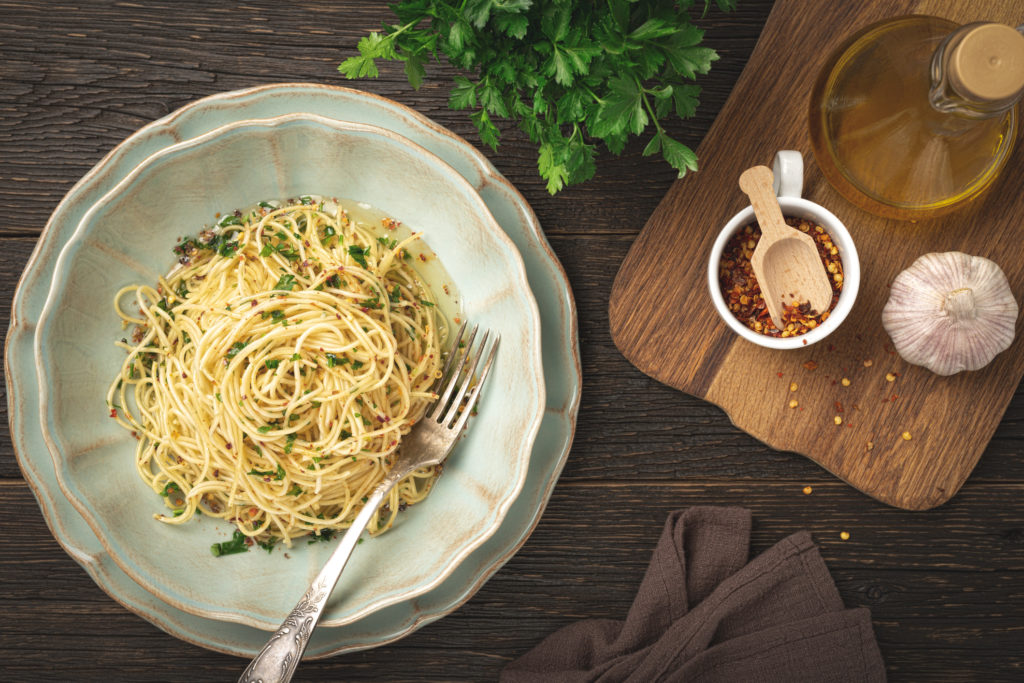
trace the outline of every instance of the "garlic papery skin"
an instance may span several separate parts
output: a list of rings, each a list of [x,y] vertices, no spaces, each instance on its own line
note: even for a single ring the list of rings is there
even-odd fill
[[[993,358],[1012,344],[1019,308],[1003,271],[991,260],[958,252],[926,253],[897,276],[891,286],[889,299],[882,312],[883,325],[900,356],[909,363],[923,366],[940,375],[951,375],[965,370],[972,371],[986,366]]]

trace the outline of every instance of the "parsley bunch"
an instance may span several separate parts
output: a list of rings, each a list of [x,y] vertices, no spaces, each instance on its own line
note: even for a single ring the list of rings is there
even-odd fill
[[[444,54],[451,64],[471,76],[457,75],[448,101],[451,109],[473,109],[471,117],[484,143],[497,150],[500,135],[493,118],[512,118],[539,148],[538,167],[550,194],[593,177],[598,143],[618,155],[631,135],[641,136],[651,123],[655,132],[643,152],[645,156],[659,153],[682,175],[697,168],[697,157],[689,147],[667,135],[661,121],[673,112],[682,119],[694,115],[701,87],[692,82],[698,74],[706,74],[718,56],[713,49],[699,46],[704,32],[693,25],[687,12],[695,0],[447,0],[400,0],[391,6],[399,22],[361,38],[358,44],[359,55],[346,59],[338,68],[347,78],[378,77],[377,59],[402,60],[412,87],[421,86],[426,61]],[[733,10],[736,0],[714,0],[721,10]],[[704,0],[705,12],[712,0]]]

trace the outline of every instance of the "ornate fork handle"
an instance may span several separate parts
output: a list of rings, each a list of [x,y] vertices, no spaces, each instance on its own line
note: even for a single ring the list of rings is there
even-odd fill
[[[392,487],[409,472],[394,468],[378,485],[368,497],[367,501],[310,587],[261,651],[252,660],[239,679],[239,683],[284,683],[290,681],[314,630],[322,615],[327,602],[363,531]]]

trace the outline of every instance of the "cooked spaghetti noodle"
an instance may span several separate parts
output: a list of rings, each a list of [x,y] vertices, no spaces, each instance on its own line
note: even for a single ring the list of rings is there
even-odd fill
[[[307,198],[276,208],[266,202],[245,217],[238,212],[220,221],[219,228],[181,242],[175,249],[180,264],[156,286],[129,286],[118,292],[114,305],[125,326],[135,326],[132,338],[119,343],[128,353],[106,397],[113,416],[139,439],[136,468],[144,481],[165,499],[173,514],[154,516],[170,524],[183,524],[198,512],[232,521],[243,534],[265,544],[348,527],[368,494],[387,472],[403,438],[434,397],[430,388],[440,374],[441,348],[448,329],[431,293],[409,265],[409,246],[418,234],[400,241],[376,234],[354,220],[337,204],[324,205]],[[439,471],[433,468],[415,472],[396,486],[368,527],[373,534],[389,529],[400,508],[423,499]]]

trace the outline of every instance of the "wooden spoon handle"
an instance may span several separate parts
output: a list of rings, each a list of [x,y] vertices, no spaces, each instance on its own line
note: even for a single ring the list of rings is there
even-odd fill
[[[773,188],[774,177],[772,172],[767,166],[755,166],[744,171],[739,178],[739,185],[742,191],[748,195],[763,236],[773,240],[782,238],[788,235],[790,228],[785,224],[783,215]]]

